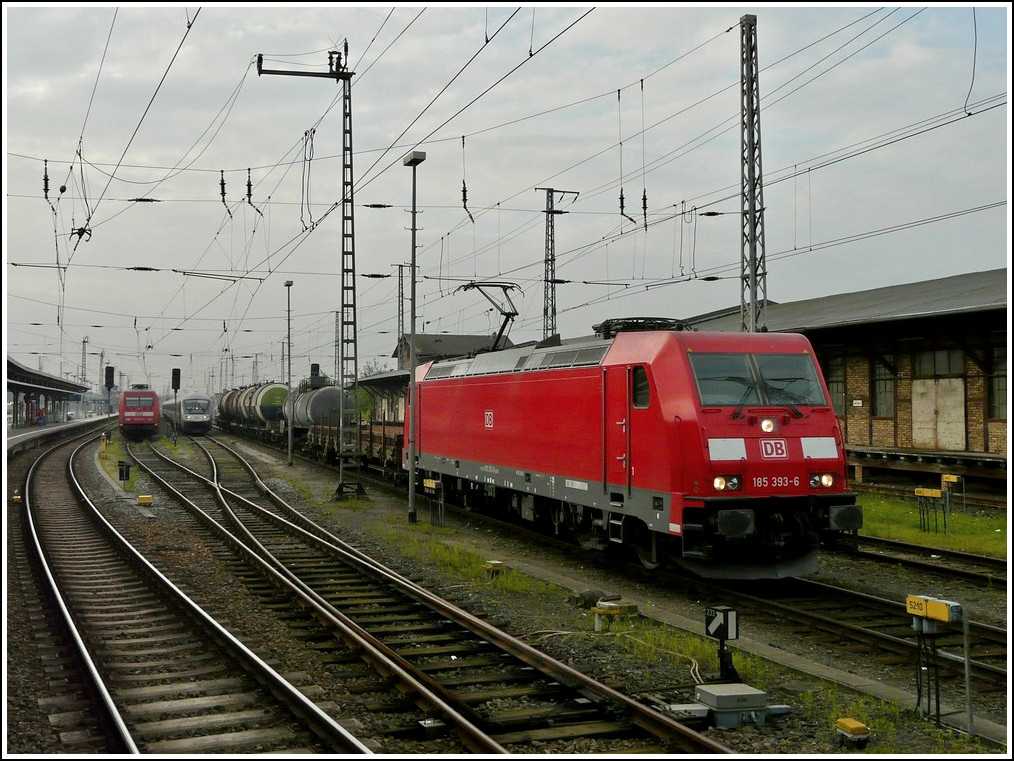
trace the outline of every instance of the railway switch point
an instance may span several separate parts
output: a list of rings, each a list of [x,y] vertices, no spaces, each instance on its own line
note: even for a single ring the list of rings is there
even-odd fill
[[[766,693],[742,683],[699,684],[695,690],[695,699],[710,709],[711,722],[716,726],[731,728],[738,728],[748,722],[758,727],[763,726],[769,709]],[[776,707],[776,712],[780,712],[780,707]]]
[[[595,606],[590,609],[595,616],[595,622],[594,629],[597,633],[605,628],[608,629],[614,619],[618,617],[629,617],[638,615],[638,607],[636,603],[619,600],[614,601],[600,600]]]

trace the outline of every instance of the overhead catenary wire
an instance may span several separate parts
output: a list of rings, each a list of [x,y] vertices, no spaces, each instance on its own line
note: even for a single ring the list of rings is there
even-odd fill
[[[497,259],[497,270],[500,270],[504,268],[500,265],[499,257],[499,253],[502,241],[498,234],[496,243],[498,256]],[[498,212],[498,217],[502,210],[501,202],[497,202],[495,206],[491,206],[490,208],[496,208]],[[647,163],[642,160],[642,177],[645,177],[646,173]],[[468,210],[468,214],[470,218],[470,221],[474,226],[475,222],[475,218],[472,214],[472,210]],[[647,214],[645,213],[644,225],[643,229],[647,229],[648,223]],[[448,258],[442,266],[446,266],[450,263]],[[642,135],[645,131],[643,125],[643,117],[642,120]],[[465,182],[463,177],[463,191],[465,188]],[[445,244],[442,241],[441,245],[442,249]],[[280,250],[284,255],[284,249],[279,249]],[[812,167],[811,169],[805,171],[812,171]],[[248,201],[249,199],[249,191],[248,193]],[[467,208],[467,204],[463,204]],[[682,243],[682,235],[681,237],[681,245]],[[695,263],[695,271],[696,269],[696,261]],[[533,21],[534,19],[534,12],[533,14]],[[673,213],[675,217],[675,210]],[[644,274],[642,271],[642,278]],[[622,176],[622,170],[621,172],[621,178]],[[465,201],[464,197],[462,201]],[[668,203],[666,206],[670,206]],[[459,256],[461,255],[459,251]],[[622,161],[622,155],[621,158]],[[643,211],[644,214],[644,208]]]
[[[246,196],[247,204],[256,211],[258,215],[263,218],[263,213],[252,201],[252,186],[251,171],[248,167],[247,172],[247,194]]]
[[[199,8],[192,20],[188,18],[185,31],[162,76],[131,135],[123,149],[121,155],[109,176],[102,192],[92,208],[90,208],[83,228],[89,226],[111,183],[138,133],[143,122],[156,98],[184,44],[200,12]],[[78,156],[83,160],[82,150],[79,143]],[[71,257],[76,249],[76,244],[71,253]]]
[[[971,8],[972,16],[972,21],[973,43],[971,70],[969,88],[965,98],[964,110],[967,115],[971,115],[968,109],[968,102],[974,88],[978,41],[978,30],[976,20],[976,10],[974,6]]]
[[[224,170],[221,170],[220,179],[220,187],[221,197],[222,203],[226,210],[230,218],[232,218],[232,213],[228,206],[226,199],[226,185],[224,173]]]
[[[645,232],[647,230],[647,202],[646,179],[646,144],[645,114],[644,91],[644,79],[642,78],[640,82],[641,86],[641,134],[642,156],[642,207]]]
[[[312,214],[312,207],[310,202],[311,188],[311,174],[313,163],[315,128],[304,131],[300,209],[300,221],[305,231],[315,227]]]
[[[465,136],[461,136],[462,152],[462,201],[463,207],[474,227],[475,220],[471,212],[469,211],[467,201],[467,187],[465,179]]]
[[[618,146],[619,166],[619,212],[622,217],[630,221],[636,225],[636,221],[625,212],[625,205],[623,183],[624,174],[623,171],[623,146],[621,96],[621,90],[617,89],[616,93],[617,101]]]

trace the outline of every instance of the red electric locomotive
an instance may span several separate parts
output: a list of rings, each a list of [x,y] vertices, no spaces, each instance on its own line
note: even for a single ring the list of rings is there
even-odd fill
[[[119,401],[119,431],[123,437],[131,439],[141,439],[155,436],[159,430],[161,413],[160,408],[160,400],[158,394],[148,386],[144,384],[135,384],[120,394]]]
[[[471,507],[509,514],[571,536],[587,547],[630,546],[646,567],[672,562],[704,577],[753,579],[803,575],[815,571],[820,541],[855,538],[863,513],[846,487],[846,463],[841,432],[811,345],[803,335],[771,333],[701,333],[675,329],[680,324],[648,319],[604,321],[593,340],[554,346],[531,346],[424,364],[417,371],[414,431],[418,476],[439,480],[445,492]]]

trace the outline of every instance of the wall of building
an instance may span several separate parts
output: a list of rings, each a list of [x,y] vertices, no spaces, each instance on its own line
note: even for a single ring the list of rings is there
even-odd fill
[[[936,410],[938,417],[964,416],[963,445],[939,450],[1007,455],[1007,420],[989,418],[990,361],[995,347],[1006,345],[1007,333],[997,322],[1006,316],[1002,313],[985,312],[960,318],[915,320],[905,323],[871,324],[807,333],[826,372],[831,357],[841,357],[844,364],[844,398],[839,401],[839,418],[847,446],[892,449],[921,449],[914,437],[913,381],[920,380],[933,384],[937,378],[918,378],[915,368],[916,358],[923,352],[960,350],[963,355],[963,371],[949,376],[963,385],[963,396],[956,402],[961,408]],[[893,368],[894,411],[891,416],[879,417],[874,414],[875,369],[885,357],[890,357]]]

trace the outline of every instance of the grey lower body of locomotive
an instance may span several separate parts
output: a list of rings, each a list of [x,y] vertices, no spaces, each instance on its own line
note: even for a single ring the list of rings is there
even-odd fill
[[[735,579],[777,578],[807,575],[817,570],[820,543],[861,527],[861,508],[854,504],[855,494],[839,494],[822,496],[700,500],[705,506],[683,509],[683,525],[671,525],[671,495],[666,492],[621,487],[579,479],[420,453],[416,467],[461,496],[467,508],[491,505],[524,521],[550,523],[557,533],[572,531],[582,546],[601,550],[613,545],[629,545],[649,568],[664,559],[703,577]]]

